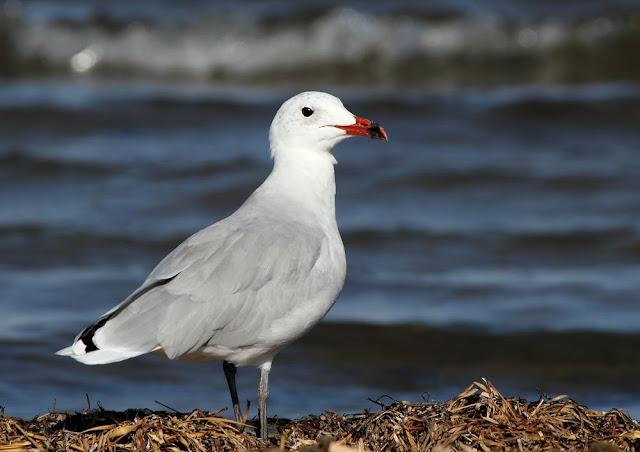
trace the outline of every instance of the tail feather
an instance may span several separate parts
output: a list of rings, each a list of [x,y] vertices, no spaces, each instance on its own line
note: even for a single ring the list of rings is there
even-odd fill
[[[76,354],[73,349],[75,347],[71,346],[62,349],[56,352],[57,355],[70,357],[84,364],[92,365],[112,363],[121,361],[147,353],[148,352],[105,350],[100,349],[84,353],[80,353]]]
[[[102,316],[95,322],[80,333],[70,347],[59,350],[56,354],[70,357],[82,363],[91,365],[111,363],[121,361],[157,350],[160,345],[157,338],[157,332],[164,311],[156,308],[169,296],[160,290],[173,279],[175,275],[169,278],[154,281],[138,289],[122,303]]]
[[[71,346],[64,348],[55,352],[56,355],[63,356],[72,356],[73,354],[73,350],[72,352],[73,347]]]

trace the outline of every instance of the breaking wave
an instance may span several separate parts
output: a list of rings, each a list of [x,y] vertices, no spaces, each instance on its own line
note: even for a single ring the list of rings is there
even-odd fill
[[[416,82],[427,80],[470,81],[568,81],[618,79],[640,79],[640,66],[628,64],[640,42],[640,15],[611,14],[579,19],[552,17],[524,22],[502,17],[453,15],[442,17],[405,13],[379,14],[348,8],[335,8],[327,11],[304,15],[296,14],[281,17],[208,14],[170,22],[146,19],[136,20],[101,13],[82,20],[65,19],[37,20],[18,15],[10,20],[5,17],[5,31],[0,34],[0,71],[4,73],[74,73],[107,76],[150,76],[154,77],[266,81],[329,81]]]

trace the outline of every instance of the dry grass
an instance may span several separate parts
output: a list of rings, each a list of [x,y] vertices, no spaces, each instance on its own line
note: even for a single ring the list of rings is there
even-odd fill
[[[85,451],[108,450],[197,451],[220,450],[260,450],[270,447],[299,450],[337,450],[346,444],[361,450],[454,450],[458,451],[481,450],[590,450],[597,451],[620,450],[631,451],[640,450],[640,425],[621,411],[597,412],[564,397],[529,402],[523,399],[505,398],[488,380],[474,383],[453,399],[444,403],[420,403],[398,402],[380,406],[379,411],[344,416],[328,413],[292,421],[280,420],[276,422],[281,437],[264,442],[255,437],[253,428],[200,411],[184,414],[144,411],[111,412],[103,410],[74,414],[48,413],[29,421],[0,417],[0,451],[17,450],[72,450]],[[338,443],[317,440],[324,437],[334,438]]]

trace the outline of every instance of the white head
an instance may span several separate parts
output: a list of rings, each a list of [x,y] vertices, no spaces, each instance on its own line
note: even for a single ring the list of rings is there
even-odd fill
[[[275,159],[311,153],[320,153],[326,155],[334,161],[330,153],[333,147],[339,142],[352,135],[361,135],[373,138],[387,140],[386,132],[378,124],[356,116],[347,110],[338,98],[329,94],[321,92],[304,92],[287,100],[280,108],[273,119],[270,129],[270,141],[272,156]]]

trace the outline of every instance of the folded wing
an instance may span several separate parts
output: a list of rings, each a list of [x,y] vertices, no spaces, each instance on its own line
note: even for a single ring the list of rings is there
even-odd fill
[[[261,220],[254,218],[237,220],[231,217],[191,236],[160,262],[140,288],[78,335],[72,346],[58,352],[88,364],[114,362],[161,349],[170,359],[198,351],[205,345],[217,345],[228,348],[249,347],[259,341],[262,333],[276,317],[292,309],[297,300],[312,293],[325,283],[326,275],[324,269],[314,269],[326,245],[325,237],[321,229],[291,221]]]

